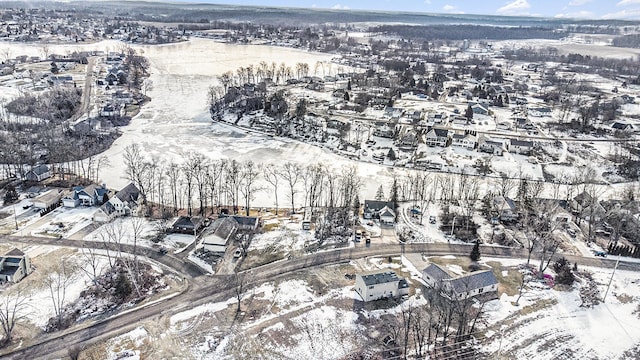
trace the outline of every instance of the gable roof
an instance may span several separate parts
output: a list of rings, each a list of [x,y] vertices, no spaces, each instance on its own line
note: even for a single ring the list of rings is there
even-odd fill
[[[132,183],[130,183],[124,188],[117,192],[115,195],[118,199],[124,202],[133,201],[137,201],[138,198],[140,194],[140,190]]]
[[[440,266],[434,263],[433,263],[424,269],[423,268],[423,273],[427,274],[430,277],[438,281],[446,280],[451,278],[451,276],[448,271],[443,268]]]
[[[9,252],[4,255],[6,256],[23,256],[26,254],[20,250],[16,248],[11,249]]]
[[[482,288],[493,285],[497,285],[498,281],[497,279],[491,270],[486,270],[484,271],[474,272],[470,274],[453,279],[449,280],[453,290],[458,294]]]
[[[512,139],[511,139],[510,143],[512,146],[527,147],[533,147],[533,141],[524,140]]]
[[[369,200],[365,200],[364,210],[367,211],[374,211],[376,212],[381,210],[386,207],[390,208],[391,209],[395,208],[394,203],[389,201]]]
[[[50,171],[47,165],[42,164],[34,167],[29,171],[37,175],[42,175]]]
[[[199,217],[180,216],[173,224],[172,227],[189,228],[193,228],[191,229],[198,227],[202,223],[203,219]]]
[[[379,212],[380,217],[386,216],[390,216],[395,218],[395,212],[387,206],[384,207],[384,208],[380,210],[380,214]]]
[[[228,240],[234,235],[238,227],[238,222],[232,217],[224,217],[216,220],[211,226],[214,230],[204,236],[203,241],[204,244],[215,245],[219,245],[223,246],[227,244]]]

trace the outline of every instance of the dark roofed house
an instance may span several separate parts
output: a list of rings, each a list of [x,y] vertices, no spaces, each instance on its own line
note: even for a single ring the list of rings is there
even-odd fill
[[[52,175],[50,170],[48,166],[43,164],[34,167],[29,171],[25,174],[25,179],[29,181],[35,181],[39,182],[51,177]]]
[[[0,281],[7,282],[18,282],[21,280],[31,272],[31,265],[30,258],[25,253],[15,248],[0,258]]]
[[[496,296],[499,282],[491,270],[479,271],[460,276],[454,277],[444,268],[436,264],[431,264],[422,271],[423,279],[428,286],[438,290],[444,296],[452,300],[462,300],[484,294],[490,294],[490,296]]]
[[[432,128],[424,137],[424,141],[426,145],[431,146],[436,146],[445,147],[449,145],[449,131],[445,129]]]
[[[392,297],[397,297],[408,294],[409,290],[409,286],[405,279],[398,277],[394,271],[384,270],[379,270],[360,274],[356,274],[355,289],[365,302]]]
[[[395,218],[395,211],[394,213],[395,206],[393,202],[373,200],[365,200],[364,209],[364,213],[363,215],[365,219],[379,219],[381,211],[386,208],[392,211]]]
[[[517,154],[529,155],[533,149],[534,145],[533,141],[525,140],[511,139],[510,143],[510,147],[511,151]]]
[[[246,216],[236,215],[232,215],[229,217],[232,217],[237,223],[239,231],[240,230],[249,231],[253,231],[257,229],[261,220],[257,217]],[[224,216],[226,215],[220,215],[222,216],[220,217]]]
[[[483,294],[492,293],[496,293],[498,289],[498,280],[490,269],[471,273],[467,275],[458,277],[444,282],[445,287],[448,291],[451,298],[460,300],[465,299]]]
[[[174,233],[192,234],[196,234],[205,226],[203,217],[196,217],[180,216],[172,225],[170,230]]]
[[[423,280],[431,287],[436,287],[441,281],[452,278],[447,270],[436,264],[432,263],[426,268],[422,270]]]

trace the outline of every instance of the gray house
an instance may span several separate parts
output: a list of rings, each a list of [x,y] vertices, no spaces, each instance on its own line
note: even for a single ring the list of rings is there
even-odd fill
[[[25,180],[39,182],[51,177],[52,175],[50,170],[48,166],[43,164],[42,165],[38,165],[34,167],[25,174]]]
[[[454,276],[444,268],[436,264],[431,264],[422,271],[423,281],[430,287],[439,290],[442,295],[452,300],[462,300],[477,296],[484,294],[497,295],[498,286],[499,282],[491,270],[479,271],[460,276]]]
[[[0,281],[5,282],[18,282],[21,280],[31,272],[31,265],[30,258],[25,253],[15,248],[0,258]]]

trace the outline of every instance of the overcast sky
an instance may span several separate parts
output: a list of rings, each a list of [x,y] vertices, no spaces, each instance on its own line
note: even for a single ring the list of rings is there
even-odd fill
[[[627,19],[640,20],[640,0],[463,0],[323,0],[172,0],[174,1],[208,3],[291,7],[372,10],[442,13],[455,13],[501,15],[517,15],[551,17],[562,17],[600,19]]]

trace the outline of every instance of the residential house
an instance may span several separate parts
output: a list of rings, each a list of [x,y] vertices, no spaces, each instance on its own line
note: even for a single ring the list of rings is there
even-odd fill
[[[478,141],[477,136],[470,133],[465,133],[463,134],[453,134],[452,139],[452,146],[460,147],[469,150],[474,150],[477,145]]]
[[[356,292],[358,293],[365,302],[392,297],[399,297],[408,294],[409,286],[405,279],[398,277],[394,271],[384,270],[375,271],[358,274],[356,274],[355,287]]]
[[[260,218],[258,217],[247,216],[233,215],[232,218],[236,221],[238,225],[238,229],[243,231],[247,231],[251,232],[256,230],[259,226],[260,222]]]
[[[395,211],[391,208],[387,206],[384,207],[384,208],[380,210],[378,215],[380,220],[381,224],[389,225],[393,225],[395,222],[396,216]]]
[[[199,231],[205,226],[204,219],[201,217],[195,217],[181,216],[171,225],[170,231],[174,233],[193,234],[195,235]]]
[[[528,110],[528,114],[532,116],[539,117],[548,117],[552,116],[552,112],[551,108],[543,106],[539,106],[541,107],[530,107]]]
[[[93,184],[86,187],[78,186],[73,188],[71,192],[62,199],[64,207],[91,206],[101,205],[108,200],[108,196],[109,190],[103,185],[100,186]]]
[[[31,273],[31,262],[29,256],[18,249],[15,248],[0,258],[0,281],[7,282],[12,282],[16,283],[23,279],[26,276]]]
[[[230,241],[237,232],[240,226],[234,217],[231,216],[227,217],[223,217],[216,220],[211,226],[211,230],[204,235],[202,242],[204,250],[216,253],[224,253]]]
[[[533,149],[534,145],[533,141],[525,140],[511,139],[510,142],[510,151],[517,154],[527,155],[531,154],[531,152]]]
[[[432,128],[424,137],[424,141],[426,145],[431,146],[436,146],[445,147],[449,145],[449,131],[445,129]]]
[[[478,142],[478,150],[481,152],[489,153],[494,155],[501,156],[504,151],[508,151],[509,147],[509,139],[493,139],[482,135]]]
[[[34,167],[25,174],[25,180],[30,181],[34,181],[38,182],[42,181],[51,177],[52,175],[51,171],[47,165],[41,164],[43,165],[38,165]]]
[[[486,294],[492,297],[496,297],[499,282],[491,270],[479,271],[459,276],[454,276],[444,268],[436,264],[431,264],[422,271],[423,280],[430,287],[439,290],[440,294],[452,300],[462,300]]]
[[[432,263],[422,271],[422,277],[424,281],[429,287],[436,288],[443,280],[450,279],[451,277],[450,273],[442,267],[436,264]]]
[[[615,121],[611,126],[612,131],[629,132],[634,132],[635,128],[633,124],[628,123],[619,121]]]
[[[94,220],[100,222],[107,222],[116,217],[123,216],[127,216],[133,214],[138,206],[140,201],[142,198],[139,189],[132,183],[131,183],[119,191],[99,208],[94,214]]]
[[[513,221],[519,219],[519,214],[515,202],[511,199],[507,197],[503,196],[496,196],[493,200],[493,205],[496,212],[497,210],[499,219],[503,221]]]
[[[476,103],[476,104],[471,105],[472,112],[475,114],[482,115],[489,115],[489,111],[487,107],[481,104]]]
[[[597,198],[595,198],[585,191],[583,191],[574,197],[570,202],[571,211],[575,214],[583,216],[585,220],[589,218],[592,213],[595,219],[599,218],[606,213],[606,211]]]
[[[366,219],[379,219],[382,210],[386,208],[394,212],[395,206],[393,202],[373,200],[365,200],[363,216]],[[395,217],[395,211],[394,214]]]

